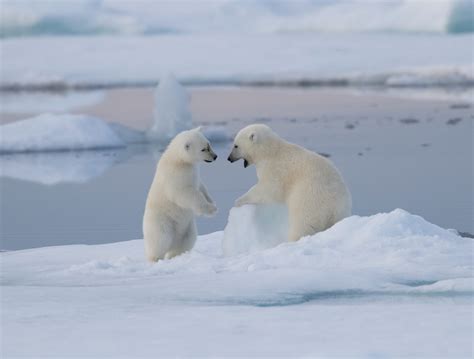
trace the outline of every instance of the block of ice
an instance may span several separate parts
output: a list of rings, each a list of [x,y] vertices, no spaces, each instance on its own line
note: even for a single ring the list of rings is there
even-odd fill
[[[172,74],[168,74],[161,79],[155,91],[155,103],[153,123],[147,134],[149,139],[155,141],[168,141],[181,131],[192,128],[192,120],[191,113],[189,109],[190,100],[190,96],[185,89]]]
[[[288,211],[286,206],[282,205],[247,205],[239,208],[233,207],[230,212],[228,223],[225,228],[222,245],[224,254],[228,256],[254,252],[273,247],[287,240],[288,228]]]
[[[43,114],[35,117],[0,126],[0,153],[26,152],[45,151],[58,151],[92,149],[99,149],[125,147],[126,143],[116,134],[104,120],[90,116],[84,115],[60,114]]]

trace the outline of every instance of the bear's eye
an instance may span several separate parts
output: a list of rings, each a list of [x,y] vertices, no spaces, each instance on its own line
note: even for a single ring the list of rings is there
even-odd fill
[[[238,145],[234,145],[234,148],[238,148]]]
[[[206,148],[202,149],[202,152],[205,152],[206,150]]]

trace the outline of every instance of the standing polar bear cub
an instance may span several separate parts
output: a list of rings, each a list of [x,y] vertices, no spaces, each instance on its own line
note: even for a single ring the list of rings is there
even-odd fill
[[[149,261],[154,261],[171,258],[191,249],[194,245],[197,235],[195,219],[195,215],[213,216],[217,209],[206,188],[200,181],[197,164],[202,161],[213,162],[217,157],[207,140],[198,128],[180,133],[173,139],[158,162],[156,173],[147,197],[143,221],[143,228],[146,256]]]
[[[232,151],[227,159],[231,162],[243,159],[245,168],[250,164],[256,164],[258,183],[234,203],[237,207],[249,204],[282,203],[287,205],[289,216],[289,226],[288,241],[297,241],[302,237],[325,230],[340,220],[350,215],[352,206],[351,195],[340,174],[330,161],[319,155],[282,139],[267,126],[258,124],[245,127],[237,134]]]

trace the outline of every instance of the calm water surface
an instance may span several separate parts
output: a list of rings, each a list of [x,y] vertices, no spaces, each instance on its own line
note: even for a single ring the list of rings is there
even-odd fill
[[[329,156],[343,174],[352,192],[355,214],[366,215],[402,208],[443,227],[473,232],[473,120],[471,107],[452,109],[447,105],[445,111],[414,113],[409,116],[394,115],[374,118],[361,115],[342,117],[335,116],[275,119],[262,118],[252,121],[235,119],[224,124],[232,136],[237,130],[254,121],[265,122],[288,140]],[[141,223],[145,200],[162,148],[136,144],[124,150],[12,155],[0,156],[1,180],[1,250],[11,250],[63,244],[96,244],[142,238]],[[219,157],[215,163],[201,165],[201,176],[220,209],[216,217],[198,219],[199,234],[222,230],[226,223],[228,212],[236,198],[249,189],[256,182],[255,167],[244,168],[241,162],[231,164],[226,161],[231,146],[231,142],[213,144]]]

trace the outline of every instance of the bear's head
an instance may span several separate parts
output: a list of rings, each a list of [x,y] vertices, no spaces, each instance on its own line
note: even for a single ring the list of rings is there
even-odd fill
[[[268,126],[261,124],[254,124],[246,127],[239,131],[234,140],[233,147],[228,159],[229,162],[234,162],[240,159],[244,159],[244,168],[251,164],[256,164],[261,159],[272,154],[273,145],[278,137]]]
[[[202,133],[199,127],[194,129],[180,132],[173,140],[168,147],[171,153],[175,154],[180,160],[186,163],[196,163],[201,161],[212,162],[216,160],[217,156],[212,149],[208,140]]]

